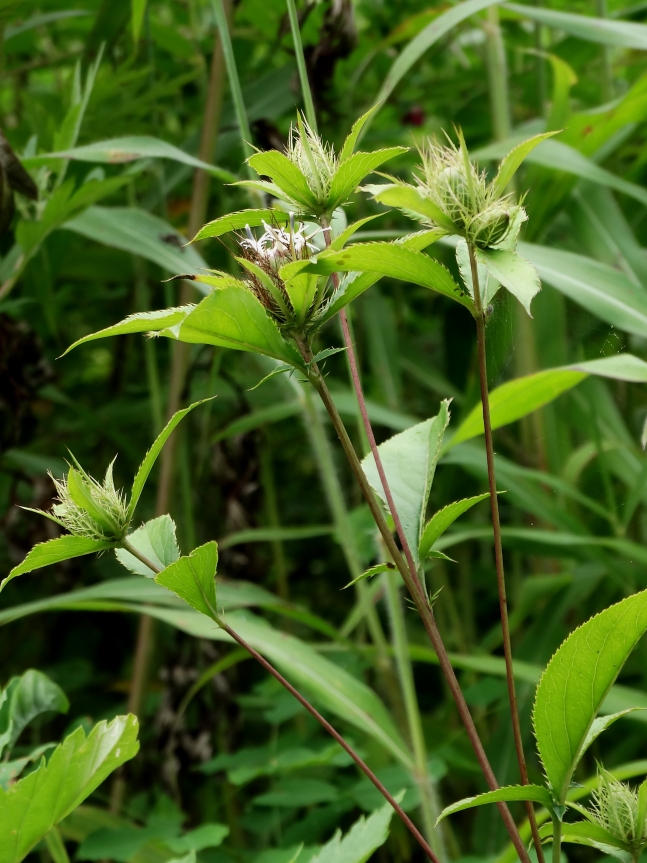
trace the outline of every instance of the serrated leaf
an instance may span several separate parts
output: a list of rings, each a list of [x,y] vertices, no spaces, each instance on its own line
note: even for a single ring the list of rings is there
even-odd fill
[[[217,613],[215,579],[218,560],[218,546],[215,541],[211,541],[191,552],[189,556],[181,558],[155,576],[155,581],[173,592],[199,612],[211,618]]]
[[[229,287],[213,292],[191,311],[178,326],[161,331],[162,335],[195,344],[211,344],[266,355],[303,369],[303,361],[294,347],[283,339],[277,326],[254,295],[247,288]]]
[[[80,536],[65,535],[58,538],[37,544],[31,549],[21,564],[15,566],[0,584],[0,592],[4,589],[7,583],[16,577],[55,563],[115,547],[115,542],[102,541]]]
[[[195,307],[194,305],[186,305],[186,306],[133,314],[127,317],[119,323],[81,338],[68,347],[62,356],[64,356],[76,347],[91,341],[116,335],[155,332],[176,327],[182,322]]]
[[[361,219],[348,225],[344,230],[331,240],[330,246],[328,248],[339,251],[343,248],[356,232],[366,224],[384,215],[384,213],[378,213]]]
[[[388,562],[375,565],[365,571],[346,585],[341,589],[345,589],[363,579],[372,577],[375,575],[393,570],[395,568],[393,563]]]
[[[43,713],[49,712],[68,713],[69,702],[63,690],[45,674],[35,669],[30,669],[21,675],[11,679],[5,689],[6,698],[0,708],[0,736],[4,729],[9,729],[7,744],[8,752],[12,749],[25,727],[34,719]]]
[[[435,513],[426,525],[420,541],[418,554],[420,561],[424,560],[429,554],[435,542],[454,522],[457,518],[476,504],[489,497],[489,493],[485,493],[454,502]]]
[[[503,159],[500,164],[497,174],[493,182],[494,187],[500,195],[504,194],[509,184],[516,172],[530,152],[539,144],[548,138],[558,134],[558,131],[551,131],[531,137],[512,148]]]
[[[481,301],[483,308],[487,308],[496,294],[500,287],[500,283],[492,276],[486,265],[479,260],[477,255],[477,268],[479,283]],[[465,285],[470,296],[474,299],[474,292],[470,258],[467,243],[464,239],[460,238],[457,243],[456,248],[456,259],[458,267],[462,280]]]
[[[418,550],[422,535],[426,508],[445,429],[449,421],[449,401],[445,400],[441,404],[438,415],[398,434],[378,446],[386,477],[414,560],[419,565]],[[386,503],[386,498],[373,456],[369,454],[362,462],[363,469],[369,482],[380,498]]]
[[[460,800],[444,809],[437,820],[437,824],[447,816],[457,812],[487,804],[501,802],[530,801],[541,804],[550,810],[552,806],[552,799],[549,791],[541,786],[529,784],[529,785],[508,786]]]
[[[156,566],[163,569],[179,559],[180,553],[176,537],[176,525],[168,514],[157,517],[147,522],[127,537],[128,542]],[[149,568],[140,560],[123,548],[116,548],[115,553],[121,564],[134,573],[150,578],[154,578],[155,572]]]
[[[430,198],[426,197],[414,186],[400,183],[378,186],[370,186],[366,189],[371,192],[376,200],[385,205],[398,208],[414,219],[433,223],[450,233],[460,233],[457,227]]]
[[[280,152],[273,150],[252,155],[248,160],[249,165],[261,176],[268,176],[276,187],[288,198],[304,207],[309,211],[317,207],[317,201],[309,187],[306,178],[296,165]]]
[[[516,252],[502,249],[490,249],[484,250],[478,249],[477,254],[477,261],[484,264],[491,276],[517,298],[529,315],[531,315],[530,308],[531,301],[542,288],[536,268],[528,261]]]
[[[366,113],[359,117],[352,126],[350,132],[345,141],[339,156],[341,162],[343,162],[352,156],[358,140],[364,126],[371,116],[377,109],[380,105],[375,105],[369,109]]]
[[[452,299],[472,311],[474,306],[468,295],[464,293],[444,266],[428,256],[395,243],[375,242],[376,243],[355,244],[339,252],[323,252],[303,270],[307,272],[330,274],[337,272],[369,272],[409,282],[426,287]]]
[[[187,408],[176,412],[157,437],[138,469],[133,481],[128,511],[129,518],[132,518],[147,479],[164,445],[174,430],[185,416],[195,408],[212,399],[204,399],[191,405]]]
[[[277,209],[266,208],[264,209],[249,209],[229,214],[218,218],[204,225],[192,241],[193,242],[208,238],[218,237],[233,231],[244,230],[246,226],[253,228],[262,225],[263,223],[287,225],[290,218],[289,214]]]
[[[134,715],[116,717],[109,725],[104,721],[95,726],[87,738],[82,727],[78,728],[55,749],[47,763],[43,760],[39,768],[14,784],[6,791],[0,788],[0,863],[19,863],[40,840],[99,786],[110,773],[137,753],[139,746],[137,741],[138,721]]]
[[[608,693],[632,650],[647,628],[647,591],[642,591],[608,608],[585,623],[570,635],[553,656],[538,685],[533,712],[533,723],[538,749],[544,769],[558,802],[563,803],[575,769],[583,753],[592,725]]]
[[[619,719],[632,713],[638,710],[645,710],[647,708],[635,707],[631,707],[615,713],[597,717],[592,723],[587,735],[582,744],[580,758],[597,738],[604,731]]]
[[[375,812],[367,819],[363,816],[355,823],[343,838],[339,829],[330,841],[324,845],[310,861],[310,863],[365,863],[375,850],[385,843],[388,837],[390,824],[394,810],[388,803]]]
[[[328,207],[331,212],[338,206],[346,202],[349,196],[353,193],[364,178],[384,163],[407,151],[407,147],[392,147],[370,153],[356,153],[341,163],[333,179],[328,199]]]

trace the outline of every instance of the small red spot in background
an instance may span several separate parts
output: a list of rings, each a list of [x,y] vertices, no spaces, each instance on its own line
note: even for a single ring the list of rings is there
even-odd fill
[[[589,135],[594,129],[594,127],[590,125],[587,125],[582,131],[582,136],[585,137]]]
[[[425,113],[423,108],[418,105],[414,105],[403,115],[402,120],[403,124],[407,125],[416,126],[418,127],[423,125],[425,118]]]

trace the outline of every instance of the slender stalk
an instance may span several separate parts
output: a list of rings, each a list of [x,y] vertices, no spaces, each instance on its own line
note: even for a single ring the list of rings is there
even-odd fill
[[[562,822],[557,817],[553,817],[553,833],[552,856],[552,863],[561,863],[561,848]]]
[[[476,314],[477,342],[482,409],[484,426],[491,511],[494,537],[495,558],[502,636],[506,668],[506,675],[514,742],[521,780],[524,785],[529,784],[515,686],[507,603],[505,576],[502,547],[500,519],[496,481],[493,440],[490,413],[487,374],[485,324],[485,316],[481,301],[478,269],[474,247],[468,244]],[[526,806],[538,860],[543,863],[543,852],[532,802],[526,800]]]
[[[214,622],[245,650],[288,691],[296,698],[299,702],[345,750],[361,770],[390,804],[396,812],[433,863],[440,863],[427,842],[397,802],[357,753],[336,730],[316,709],[304,696],[283,677],[277,669],[227,624],[225,620],[210,606],[210,615]],[[140,553],[126,540],[122,540],[122,546],[156,573],[163,571]],[[210,605],[205,595],[204,600]]]
[[[317,132],[317,119],[309,81],[307,71],[300,31],[298,16],[294,0],[286,0],[293,40],[303,99],[306,118],[309,125],[314,132]]]
[[[422,619],[425,629],[438,657],[439,663],[455,702],[481,769],[490,789],[495,791],[499,786],[482,744],[467,704],[465,700],[436,623],[433,611],[425,594],[417,574],[412,574],[396,544],[364,473],[357,455],[322,375],[313,359],[310,349],[305,344],[299,344],[303,357],[310,367],[310,381],[318,392],[335,428],[352,470],[360,486],[378,529],[389,553],[405,583]],[[529,856],[506,804],[496,803],[503,821],[522,863],[530,863]]]
[[[224,5],[224,0],[212,0],[212,5],[220,36],[220,42],[222,49],[233,103],[241,136],[242,146],[246,159],[255,152],[251,144],[252,138],[246,112],[229,30],[228,18]],[[247,166],[248,174],[252,170]]]
[[[267,439],[264,440],[265,447],[261,453],[260,466],[260,471],[265,503],[266,516],[270,527],[279,528],[280,522],[276,491],[276,485],[272,457]],[[281,540],[274,539],[271,543],[274,561],[274,571],[278,595],[285,600],[289,599],[288,573],[284,547]]]
[[[382,579],[386,587],[386,600],[391,623],[392,641],[404,702],[409,732],[415,760],[415,777],[420,793],[422,815],[426,836],[434,851],[441,860],[447,860],[441,830],[435,826],[440,810],[435,789],[428,771],[427,754],[420,711],[415,686],[404,617],[399,590],[398,575],[394,572],[384,573]]]
[[[499,22],[499,13],[496,6],[492,6],[487,9],[486,20],[483,25],[486,33],[486,53],[489,78],[489,85],[494,138],[502,141],[510,135],[511,127],[508,87],[507,60]]]

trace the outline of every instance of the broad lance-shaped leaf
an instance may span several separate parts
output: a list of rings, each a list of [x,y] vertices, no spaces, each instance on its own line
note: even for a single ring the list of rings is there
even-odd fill
[[[369,174],[386,162],[408,151],[408,147],[393,147],[369,153],[359,152],[351,156],[340,164],[332,182],[328,201],[328,205],[331,211],[347,201],[348,197],[353,194],[362,180]]]
[[[230,172],[196,158],[171,144],[152,136],[144,135],[140,136],[128,136],[106,140],[57,152],[28,157],[22,160],[25,167],[30,168],[48,164],[51,160],[66,159],[93,163],[116,164],[126,163],[145,158],[163,158],[198,168],[228,183],[235,181],[237,177]]]
[[[330,274],[337,272],[370,272],[423,286],[449,297],[472,311],[474,307],[470,298],[464,293],[444,266],[426,255],[408,249],[401,244],[377,242],[353,245],[339,252],[323,252],[303,270],[307,272]]]
[[[290,218],[289,214],[277,209],[264,208],[266,209],[249,209],[229,214],[218,218],[204,225],[191,242],[195,242],[204,239],[218,237],[233,231],[244,230],[247,225],[251,228],[260,226],[265,222],[271,225],[287,225]]]
[[[368,185],[364,187],[366,191],[370,192],[377,201],[387,206],[395,207],[403,211],[411,217],[420,221],[433,223],[451,233],[458,233],[457,227],[430,198],[424,195],[417,187],[403,183],[392,183],[394,184]]]
[[[182,557],[154,577],[156,582],[172,591],[199,612],[211,618],[217,613],[216,600],[216,586],[215,581],[218,559],[218,547],[216,541],[211,541],[191,552],[189,556]]]
[[[275,185],[292,201],[304,207],[309,211],[316,206],[317,202],[304,175],[294,163],[283,154],[274,150],[252,155],[247,161],[250,166],[261,176],[268,176]]]
[[[64,535],[55,539],[35,545],[27,555],[23,562],[12,569],[8,575],[0,584],[0,592],[4,589],[7,583],[16,577],[55,563],[115,547],[115,543],[97,540],[91,538],[69,535]]]
[[[454,522],[457,518],[477,503],[489,497],[489,493],[484,493],[449,504],[434,514],[425,527],[419,545],[419,560],[424,561],[436,541]]]
[[[550,661],[538,685],[533,712],[533,724],[539,752],[545,772],[558,802],[563,803],[575,769],[585,751],[591,728],[599,710],[630,653],[647,628],[647,591],[642,591],[608,608],[588,621],[572,633],[561,646]]]
[[[128,542],[133,546],[148,560],[160,569],[167,567],[179,559],[180,553],[176,537],[176,525],[168,514],[157,517],[147,522],[127,537]],[[154,578],[155,572],[144,564],[141,560],[122,548],[116,548],[115,553],[121,564],[134,573],[150,578]]]
[[[76,347],[91,341],[117,335],[136,333],[156,332],[169,328],[177,327],[196,306],[187,304],[186,306],[133,314],[127,317],[119,323],[81,338],[68,347],[62,356],[64,356]]]
[[[554,400],[563,393],[574,387],[591,374],[631,382],[647,383],[647,362],[630,354],[620,354],[613,356],[576,363],[570,365],[542,371],[507,382],[490,392],[490,410],[493,429],[512,423]],[[446,448],[484,433],[482,409],[479,402],[471,411],[448,443]]]
[[[27,725],[38,716],[47,712],[68,713],[69,702],[63,690],[46,675],[36,669],[30,669],[18,677],[11,678],[3,693],[3,699],[0,705],[0,742],[5,730],[9,731],[6,744],[9,752]],[[2,746],[0,746],[0,756],[2,753]]]
[[[332,839],[327,843],[310,859],[310,863],[365,863],[375,850],[384,844],[389,834],[389,828],[394,810],[388,803],[367,818],[363,816],[355,822],[344,837],[338,829]]]
[[[493,791],[483,793],[479,795],[463,799],[445,808],[437,819],[437,824],[447,816],[463,810],[491,803],[523,801],[530,801],[539,803],[550,809],[552,805],[552,799],[549,791],[541,786],[529,784],[517,786],[505,786]]]
[[[364,114],[358,118],[352,126],[350,132],[345,141],[339,156],[341,162],[343,162],[352,156],[360,136],[365,125],[379,106],[375,105]]]
[[[212,399],[212,397],[194,403],[187,408],[176,412],[160,433],[147,453],[134,478],[132,487],[128,513],[130,518],[132,518],[147,479],[164,445],[174,430],[185,416],[198,406]]]
[[[109,725],[104,721],[95,726],[87,738],[83,728],[79,727],[56,748],[47,762],[43,759],[39,768],[14,784],[6,791],[0,788],[0,863],[20,863],[29,852],[49,831],[72,811],[102,783],[106,777],[122,764],[134,757],[140,747],[137,740],[138,722],[134,715],[116,717]]]
[[[499,194],[503,195],[518,169],[534,148],[548,138],[558,134],[558,131],[550,131],[548,132],[536,135],[518,144],[510,150],[500,163],[499,169],[494,181],[494,186]]]
[[[532,264],[515,251],[489,249],[477,251],[477,260],[485,266],[492,277],[506,288],[522,305],[529,316],[531,301],[541,288],[537,271]]]
[[[382,443],[378,448],[390,490],[415,562],[419,563],[418,550],[422,535],[426,508],[445,429],[449,421],[449,403],[446,399],[441,405],[438,415],[399,434]],[[373,456],[369,454],[361,463],[369,483],[386,504],[386,497]]]

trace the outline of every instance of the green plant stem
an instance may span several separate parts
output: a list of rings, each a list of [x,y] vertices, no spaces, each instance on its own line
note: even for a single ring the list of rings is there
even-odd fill
[[[393,648],[399,675],[415,763],[415,777],[420,793],[422,817],[426,836],[434,851],[442,862],[447,858],[441,830],[435,826],[440,811],[435,788],[429,773],[427,762],[427,754],[420,711],[416,692],[405,622],[399,591],[399,580],[396,572],[388,572],[381,577],[386,588],[386,599],[391,624]]]
[[[279,528],[280,522],[276,492],[276,486],[271,454],[267,438],[265,438],[260,461],[260,471],[265,503],[266,516],[270,527]],[[271,543],[273,557],[277,591],[280,597],[285,600],[289,599],[288,571],[284,547],[281,540],[274,539]]]
[[[252,138],[246,112],[229,30],[228,18],[224,5],[224,0],[211,0],[215,18],[219,32],[223,55],[233,103],[241,136],[241,142],[246,159],[255,153],[251,143]],[[247,166],[248,175],[253,176],[251,169]]]
[[[433,647],[438,657],[440,667],[444,675],[488,786],[492,790],[496,790],[499,786],[484,749],[452,666],[436,623],[433,612],[416,572],[410,571],[388,527],[381,509],[366,478],[357,455],[325,382],[309,348],[301,342],[300,347],[304,360],[310,364],[310,381],[317,390],[334,426],[353,472],[358,482],[384,542],[418,610]],[[507,830],[522,863],[530,863],[529,856],[506,804],[496,803]]]
[[[492,6],[487,9],[484,27],[486,34],[486,56],[488,69],[489,85],[493,126],[493,137],[497,140],[503,140],[510,136],[511,129],[510,106],[509,99],[507,65],[505,50],[500,28],[498,7]]]
[[[611,47],[603,44],[602,49],[603,68],[602,77],[602,97],[605,102],[612,100],[614,96],[613,71]],[[596,11],[599,18],[607,18],[608,14],[607,4],[607,0],[596,0]]]
[[[553,833],[552,856],[552,863],[561,863],[561,848],[562,826],[562,822],[555,816],[553,819]]]
[[[297,689],[290,684],[273,665],[234,631],[209,603],[207,597],[202,594],[210,610],[210,615],[214,622],[245,650],[288,691],[296,698],[299,702],[345,750],[360,769],[374,785],[390,804],[396,812],[433,863],[440,863],[428,843],[390,793],[355,751],[336,730]],[[150,568],[156,573],[161,573],[162,569],[154,564],[142,555],[126,540],[122,540],[122,546]]]
[[[286,0],[298,70],[304,105],[305,113],[307,121],[313,132],[317,133],[317,119],[310,84],[308,77],[299,25],[298,16],[294,0]]]
[[[487,375],[485,316],[481,300],[477,261],[474,246],[468,245],[476,314],[477,343],[480,386],[486,451],[492,522],[493,526],[495,558],[502,636],[506,668],[506,676],[515,748],[522,784],[529,785],[515,686],[507,603],[499,508],[496,481],[493,440],[491,424]],[[543,852],[532,802],[526,800],[526,807],[539,863],[543,863]]]

